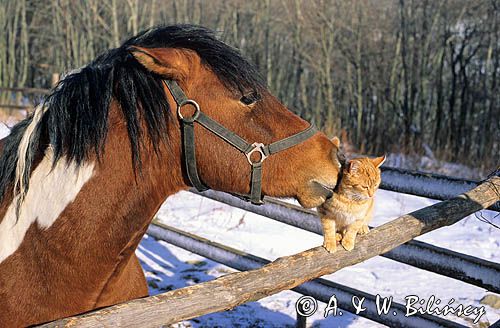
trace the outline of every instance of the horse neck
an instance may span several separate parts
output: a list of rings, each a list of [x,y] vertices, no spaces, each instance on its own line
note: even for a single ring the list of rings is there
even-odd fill
[[[106,144],[105,154],[100,164],[96,164],[95,174],[89,182],[87,188],[82,189],[81,202],[74,208],[83,207],[78,213],[84,213],[84,217],[78,217],[77,221],[85,220],[89,223],[100,227],[96,237],[105,244],[115,243],[109,250],[111,256],[128,248],[135,250],[153,217],[167,197],[179,191],[187,188],[183,178],[181,167],[180,130],[169,126],[167,140],[168,144],[161,144],[157,154],[147,140],[141,152],[141,166],[134,168],[132,164],[132,157],[124,124],[116,124],[110,129]]]

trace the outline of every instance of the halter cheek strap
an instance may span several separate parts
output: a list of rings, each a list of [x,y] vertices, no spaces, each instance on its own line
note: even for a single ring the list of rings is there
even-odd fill
[[[234,194],[255,204],[263,204],[262,197],[262,164],[265,159],[273,154],[287,149],[299,144],[313,136],[317,132],[316,128],[312,124],[306,129],[298,133],[286,138],[267,145],[255,142],[251,144],[219,123],[213,120],[202,112],[198,104],[194,100],[188,99],[178,84],[172,80],[165,80],[164,82],[170,91],[177,105],[177,114],[181,121],[183,136],[183,148],[185,164],[187,175],[192,185],[199,191],[204,191],[209,189],[201,180],[198,174],[195,145],[194,122],[198,123],[246,155],[248,161],[251,167],[251,176],[250,195]],[[194,114],[189,117],[184,117],[182,113],[182,107],[187,105],[193,106],[195,110]],[[259,153],[259,157],[258,161],[251,160],[254,153]]]

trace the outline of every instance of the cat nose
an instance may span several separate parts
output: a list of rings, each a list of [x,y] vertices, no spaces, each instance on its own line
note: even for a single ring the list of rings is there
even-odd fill
[[[368,193],[371,198],[374,194],[374,191],[370,190],[369,189]]]

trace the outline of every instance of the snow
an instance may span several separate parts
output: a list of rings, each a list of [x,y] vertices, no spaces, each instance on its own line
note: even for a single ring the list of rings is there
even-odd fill
[[[0,139],[2,139],[9,135],[10,133],[10,128],[4,122],[0,122]]]
[[[285,255],[290,255],[320,245],[323,237],[187,192],[182,192],[169,198],[160,209],[157,215],[161,222],[174,227],[258,256],[272,260]],[[405,304],[404,296],[417,295],[421,298],[429,298],[432,294],[441,299],[441,304],[446,304],[454,297],[456,304],[480,306],[479,300],[488,293],[483,289],[381,257],[376,257],[354,266],[346,268],[324,277],[338,283],[384,297],[393,296],[394,301]],[[138,252],[139,257],[144,266],[152,294],[213,279],[234,270],[179,248],[146,236],[140,246]],[[240,306],[230,311],[208,315],[178,324],[181,326],[204,327],[208,326],[235,327],[257,326],[274,327],[293,326],[295,322],[295,302],[301,295],[294,292],[285,291],[258,301]],[[428,243],[498,263],[500,256],[500,230],[482,222],[473,215],[452,226],[442,228],[417,238]],[[436,201],[420,197],[378,190],[373,225],[380,225],[401,215],[432,204]],[[323,318],[324,303],[320,303],[320,310],[308,320],[308,324],[317,327],[380,327],[378,323],[347,313],[342,316]],[[492,323],[500,318],[500,311],[486,306],[486,313],[480,321]],[[496,212],[481,211],[485,217],[498,224],[500,220]],[[470,326],[470,322],[449,314],[446,318]]]

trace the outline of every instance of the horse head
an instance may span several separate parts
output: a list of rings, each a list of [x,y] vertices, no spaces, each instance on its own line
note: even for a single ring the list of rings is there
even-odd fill
[[[187,43],[166,47],[151,46],[149,42],[129,42],[128,48],[138,63],[151,72],[167,80],[176,81],[187,97],[195,102],[205,115],[248,142],[266,145],[288,138],[308,128],[309,124],[286,108],[262,83],[258,73],[238,52],[205,33],[199,33],[206,37]],[[322,133],[316,133],[312,137],[268,158],[262,162],[262,190],[264,194],[279,197],[296,197],[304,207],[313,207],[322,204],[336,184],[340,165],[337,156],[337,148]],[[195,134],[196,161],[200,178],[209,188],[242,194],[250,193],[251,166],[244,154],[221,138],[202,126],[196,126]],[[193,116],[193,108],[182,108],[183,114],[173,114],[177,118],[170,122],[172,129],[180,130],[180,115]],[[171,109],[175,108],[179,105],[165,86],[164,91]],[[200,44],[211,43],[211,47],[207,45],[200,50]],[[181,141],[177,140],[176,147],[180,147]],[[185,184],[190,185],[189,179],[185,179]],[[257,157],[264,154],[253,154]]]

